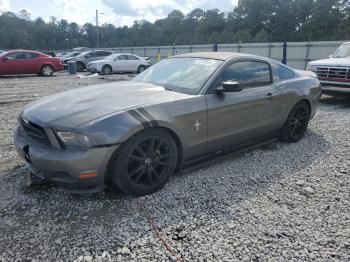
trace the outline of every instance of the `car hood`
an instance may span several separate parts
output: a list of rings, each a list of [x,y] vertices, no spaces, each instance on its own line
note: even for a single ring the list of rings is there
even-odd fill
[[[61,57],[59,58],[63,61],[68,61],[73,59],[76,57]]]
[[[107,63],[110,61],[108,60],[95,60],[97,61],[93,61],[88,64],[93,65],[94,65],[102,63]]]
[[[125,81],[79,88],[50,96],[39,100],[25,107],[22,113],[22,117],[37,124],[44,126],[67,128],[77,128],[83,124],[103,116],[114,113],[122,112],[137,107],[188,98],[193,96],[166,90],[163,87],[147,83],[132,81]]]
[[[328,66],[350,66],[350,57],[346,57],[344,58],[332,58],[320,60],[318,60],[310,62],[311,65]]]

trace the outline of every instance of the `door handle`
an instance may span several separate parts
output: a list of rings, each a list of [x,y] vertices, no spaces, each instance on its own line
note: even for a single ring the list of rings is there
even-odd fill
[[[273,98],[273,94],[272,93],[268,93],[266,96],[267,99],[272,99]]]

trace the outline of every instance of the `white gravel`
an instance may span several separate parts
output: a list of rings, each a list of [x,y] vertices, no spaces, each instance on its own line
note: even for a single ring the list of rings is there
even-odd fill
[[[295,145],[275,142],[261,148],[233,154],[220,160],[216,160],[199,169],[173,177],[165,188],[155,194],[140,198],[122,195],[110,189],[100,194],[79,196],[66,193],[52,186],[25,187],[24,174],[28,172],[14,150],[12,136],[19,110],[27,103],[41,96],[84,85],[128,78],[118,75],[103,79],[93,78],[77,80],[73,77],[61,74],[53,78],[29,77],[0,77],[0,109],[1,123],[0,136],[0,261],[177,261],[166,248],[161,239],[165,240],[178,256],[179,261],[350,261],[350,100],[323,98],[320,110],[312,121],[304,139]],[[157,237],[152,227],[152,221],[163,237]]]

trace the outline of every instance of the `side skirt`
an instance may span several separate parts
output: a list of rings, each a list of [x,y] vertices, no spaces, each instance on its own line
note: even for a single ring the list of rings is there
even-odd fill
[[[188,160],[184,162],[181,169],[180,168],[180,173],[184,173],[209,165],[213,161],[222,160],[230,157],[234,153],[247,151],[263,147],[272,143],[279,141],[278,137],[280,132],[276,132],[268,136],[263,137],[259,139],[250,141],[250,142],[240,144],[212,153],[208,154]]]

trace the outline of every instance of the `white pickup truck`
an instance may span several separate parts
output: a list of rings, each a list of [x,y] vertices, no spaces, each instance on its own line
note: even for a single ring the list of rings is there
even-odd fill
[[[346,42],[337,49],[334,54],[329,57],[329,59],[319,60],[313,61],[308,64],[307,70],[315,72],[317,74],[318,78],[322,85],[322,93],[334,96],[339,96],[350,95],[350,42]]]

